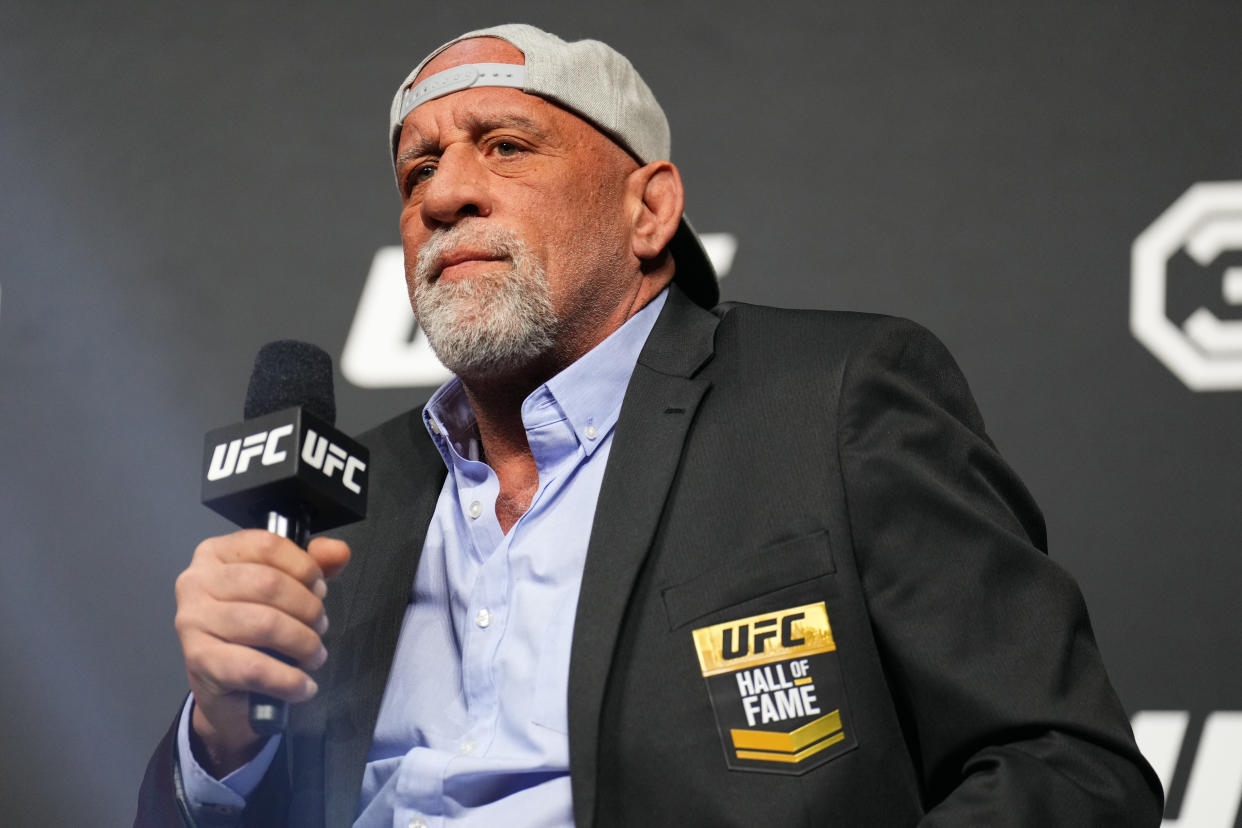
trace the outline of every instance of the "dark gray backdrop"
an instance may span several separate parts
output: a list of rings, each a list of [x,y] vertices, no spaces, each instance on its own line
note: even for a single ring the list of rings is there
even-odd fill
[[[631,56],[667,109],[696,227],[736,238],[737,255],[722,286],[725,299],[890,312],[919,319],[946,340],[968,374],[994,438],[1045,508],[1055,557],[1081,580],[1114,681],[1130,711],[1179,711],[1190,718],[1186,745],[1169,744],[1172,818],[1179,814],[1203,718],[1242,707],[1238,612],[1242,390],[1192,391],[1129,332],[1132,242],[1193,183],[1242,180],[1242,5],[1235,2],[832,2],[695,5],[645,1],[605,10],[571,2],[505,3],[84,3],[11,1],[0,6],[0,545],[0,808],[8,825],[127,824],[148,753],[176,710],[186,686],[174,634],[172,584],[200,538],[229,529],[197,503],[203,432],[236,420],[256,347],[281,336],[315,340],[339,358],[376,250],[396,242],[397,201],[386,154],[385,122],[391,90],[423,53],[458,31],[521,17],[570,38],[600,36]],[[1169,267],[1169,315],[1176,324],[1199,305],[1230,321],[1242,316],[1221,294],[1229,256],[1196,270],[1179,253]],[[430,388],[361,389],[338,375],[339,424],[355,431],[426,399]],[[1232,827],[1237,802],[1222,776],[1223,804],[1199,807],[1194,825]]]

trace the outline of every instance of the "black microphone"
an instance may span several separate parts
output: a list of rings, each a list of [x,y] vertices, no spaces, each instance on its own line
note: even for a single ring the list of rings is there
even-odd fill
[[[289,339],[267,343],[258,351],[244,406],[244,422],[211,431],[205,437],[202,503],[243,528],[261,528],[290,539],[305,550],[312,535],[365,517],[369,450],[336,429],[331,356],[314,345]],[[253,692],[250,702],[250,726],[260,736],[283,732],[288,722],[288,707],[284,701]],[[264,650],[289,664],[293,661],[280,654]]]

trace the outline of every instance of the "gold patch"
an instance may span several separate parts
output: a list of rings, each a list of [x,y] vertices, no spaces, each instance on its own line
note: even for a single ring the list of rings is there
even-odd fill
[[[821,602],[771,613],[767,613],[694,630],[693,635],[703,675],[707,676],[835,650],[836,646],[828,619],[825,604]]]
[[[837,649],[824,601],[739,619],[694,630],[692,634],[701,670],[709,690],[730,769],[800,774],[857,745],[847,726],[844,691]]]

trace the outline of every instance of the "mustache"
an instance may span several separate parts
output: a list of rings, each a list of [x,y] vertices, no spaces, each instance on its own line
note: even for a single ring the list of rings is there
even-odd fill
[[[514,233],[506,228],[494,225],[465,223],[435,229],[428,240],[420,248],[416,257],[415,276],[419,284],[429,284],[437,280],[445,266],[446,261],[460,251],[482,254],[499,259],[512,259],[521,253],[522,242]]]

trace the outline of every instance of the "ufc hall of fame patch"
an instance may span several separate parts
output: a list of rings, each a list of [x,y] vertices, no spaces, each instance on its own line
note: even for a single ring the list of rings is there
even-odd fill
[[[839,659],[824,601],[739,619],[694,630],[692,634],[725,749],[727,766],[732,769],[799,775],[856,746],[846,703]]]

